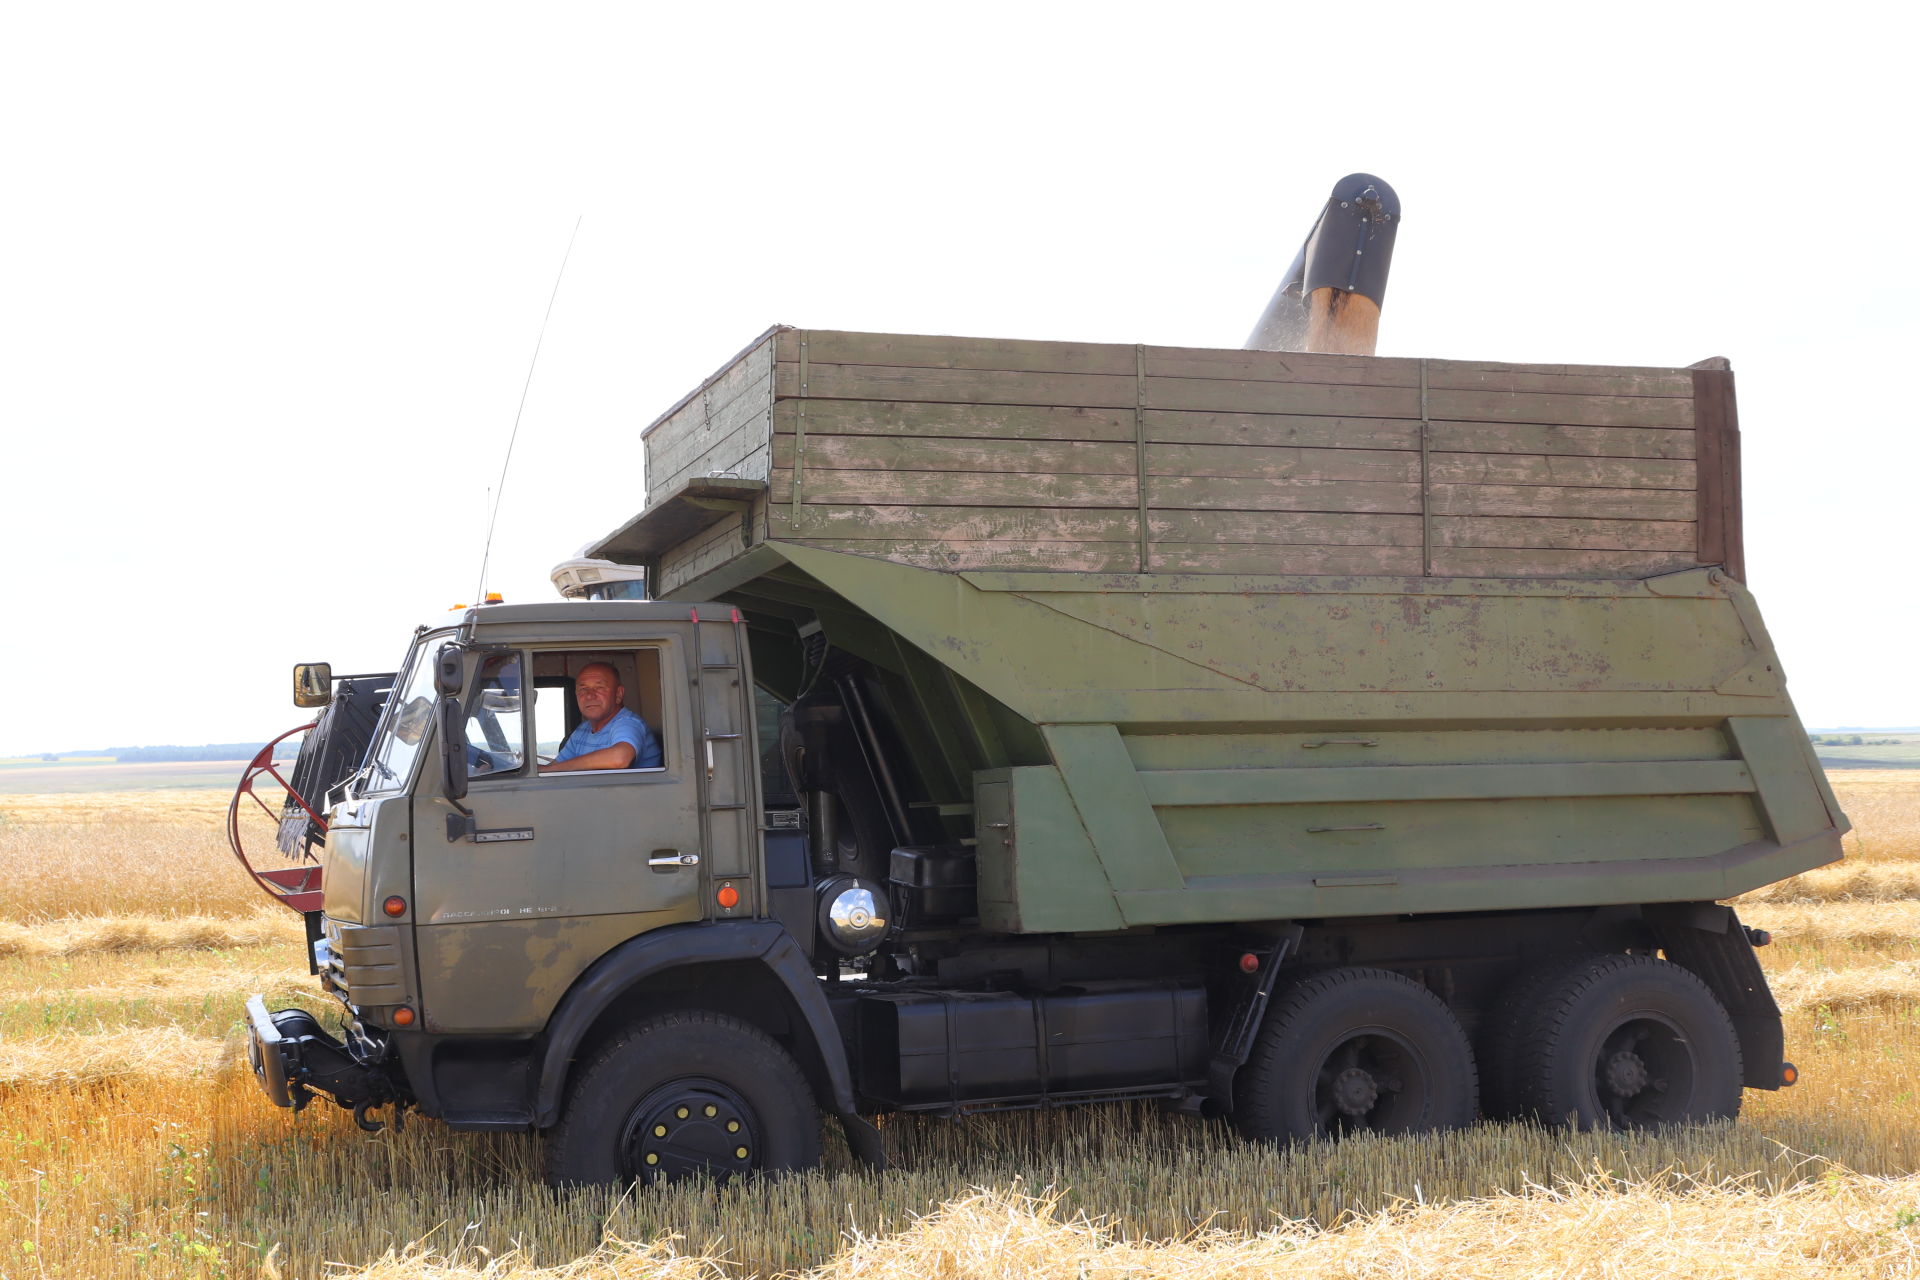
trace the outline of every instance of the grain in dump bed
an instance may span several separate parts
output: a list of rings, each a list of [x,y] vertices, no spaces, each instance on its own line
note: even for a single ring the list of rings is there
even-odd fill
[[[670,593],[764,540],[787,541],[944,570],[1002,569],[1296,575],[1639,578],[1707,564],[1741,575],[1737,437],[1731,373],[1722,359],[1687,368],[1542,365],[781,329],[771,330],[645,431],[647,511],[601,544],[599,553],[652,566],[655,591]]]

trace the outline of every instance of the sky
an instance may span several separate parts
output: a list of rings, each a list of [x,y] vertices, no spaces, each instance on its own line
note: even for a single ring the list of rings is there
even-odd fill
[[[642,427],[769,325],[1239,347],[1336,178],[1365,170],[1394,184],[1405,210],[1378,345],[1381,355],[1674,366],[1724,354],[1739,379],[1749,575],[1808,725],[1920,725],[1920,684],[1908,674],[1917,609],[1907,567],[1920,440],[1907,370],[1915,343],[1913,115],[1903,48],[1860,7],[1441,5],[834,4],[10,5],[0,18],[0,477],[0,656],[14,685],[0,710],[0,755],[118,745],[261,740],[304,721],[288,696],[292,662],[329,660],[337,672],[392,669],[414,626],[474,597],[490,510],[549,297],[554,300],[500,499],[488,583],[512,601],[550,598],[549,568],[641,507]]]

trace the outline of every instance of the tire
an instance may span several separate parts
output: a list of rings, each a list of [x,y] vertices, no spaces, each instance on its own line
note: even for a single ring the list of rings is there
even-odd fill
[[[1607,955],[1573,966],[1540,993],[1514,1071],[1518,1109],[1548,1125],[1641,1129],[1737,1116],[1742,1098],[1743,1072],[1737,1037],[1728,1015],[1706,985],[1693,973],[1667,961],[1639,955]]]
[[[1535,966],[1522,971],[1501,990],[1482,1018],[1476,1039],[1476,1057],[1479,1068],[1480,1105],[1483,1116],[1494,1121],[1524,1118],[1529,1112],[1518,1083],[1522,1055],[1534,1032],[1532,1025],[1540,1002],[1550,988],[1561,982],[1570,969],[1598,958],[1590,955],[1571,958],[1564,955],[1542,958]]]
[[[820,1125],[811,1090],[791,1056],[763,1031],[735,1018],[709,1012],[691,1011],[661,1015],[638,1024],[602,1047],[571,1081],[561,1119],[547,1143],[547,1178],[555,1186],[670,1182],[701,1173],[721,1181],[750,1172],[775,1173],[811,1168],[820,1161]]]
[[[1270,1008],[1252,1053],[1236,1084],[1234,1118],[1242,1134],[1255,1139],[1304,1140],[1356,1132],[1411,1133],[1464,1126],[1476,1116],[1476,1078],[1472,1051],[1465,1032],[1444,1003],[1419,983],[1389,971],[1350,967],[1307,978],[1285,992]]]

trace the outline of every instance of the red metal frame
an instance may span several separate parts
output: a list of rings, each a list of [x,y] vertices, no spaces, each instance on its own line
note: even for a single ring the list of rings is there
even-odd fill
[[[320,910],[322,895],[322,869],[316,861],[281,869],[261,870],[255,867],[245,850],[239,822],[240,807],[242,796],[250,798],[277,822],[282,817],[253,791],[261,775],[269,775],[324,833],[326,822],[293,787],[274,765],[274,751],[279,744],[289,738],[314,728],[318,721],[287,731],[264,746],[246,767],[229,806],[227,829],[229,844],[241,865],[272,899],[299,913]]]

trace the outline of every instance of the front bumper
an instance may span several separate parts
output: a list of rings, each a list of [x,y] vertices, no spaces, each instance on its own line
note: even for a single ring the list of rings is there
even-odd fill
[[[412,1100],[396,1061],[390,1061],[383,1042],[371,1041],[363,1031],[356,1031],[348,1044],[329,1034],[310,1013],[294,1007],[268,1013],[261,995],[255,994],[246,1001],[249,1063],[263,1091],[274,1105],[300,1111],[317,1092],[329,1096],[340,1106],[352,1109],[364,1127],[366,1111],[389,1102],[404,1105]]]
[[[248,1020],[248,1060],[257,1080],[275,1106],[297,1109],[306,1099],[297,1104],[291,1091],[291,1076],[299,1070],[298,1048],[290,1044],[266,1009],[262,997],[256,994],[246,1001]]]

